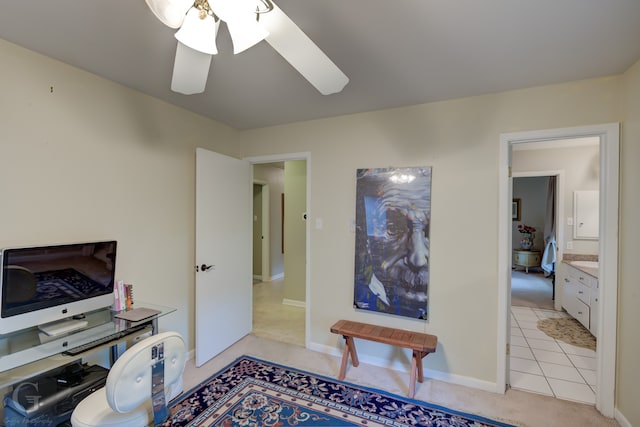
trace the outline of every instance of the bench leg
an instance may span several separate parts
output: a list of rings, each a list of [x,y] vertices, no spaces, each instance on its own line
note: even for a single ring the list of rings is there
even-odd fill
[[[429,353],[417,352],[419,351],[414,351],[414,358],[416,358],[417,367],[418,379],[417,377],[418,382],[422,383],[424,381],[423,368],[422,359]]]
[[[415,391],[416,381],[422,383],[424,379],[422,360],[428,353],[421,352],[414,350],[413,352],[410,378],[409,391],[409,397],[414,399]]]
[[[356,368],[359,364],[359,362],[356,350],[355,343],[352,337],[344,336],[345,342],[345,346],[343,352],[340,371],[338,379],[340,380],[344,380],[346,373],[346,369],[348,361],[349,355],[351,355],[352,365]]]

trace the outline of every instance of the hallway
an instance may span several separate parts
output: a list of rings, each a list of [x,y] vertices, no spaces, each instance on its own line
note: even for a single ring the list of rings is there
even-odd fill
[[[284,279],[280,279],[269,282],[260,282],[253,285],[253,327],[252,334],[256,336],[282,342],[305,347],[305,308],[283,304],[284,284]]]

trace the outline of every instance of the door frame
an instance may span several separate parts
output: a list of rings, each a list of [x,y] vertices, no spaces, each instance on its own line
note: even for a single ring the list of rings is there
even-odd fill
[[[300,152],[298,153],[290,153],[260,156],[245,157],[244,160],[246,160],[252,165],[297,160],[306,160],[306,208],[307,220],[305,224],[305,229],[306,233],[305,237],[306,253],[305,280],[305,300],[304,304],[305,312],[305,348],[309,348],[310,338],[310,308],[311,294],[310,290],[311,250],[311,238],[310,234],[311,214],[311,152]],[[253,183],[253,168],[251,168],[252,172],[251,182]]]
[[[253,178],[253,185],[261,185],[261,202],[262,218],[261,225],[262,229],[261,252],[261,281],[268,281],[272,280],[270,262],[270,239],[271,239],[269,226],[270,222],[270,205],[269,201],[270,195],[270,188],[267,181]]]
[[[600,304],[598,309],[599,341],[596,352],[597,356],[597,375],[596,408],[605,416],[614,417],[617,339],[618,253],[618,245],[619,133],[619,123],[610,123],[597,125],[518,132],[501,134],[499,150],[498,217],[498,316],[496,388],[499,393],[506,392],[507,346],[509,309],[507,305],[511,270],[508,251],[511,245],[511,229],[512,179],[510,175],[511,151],[512,144],[596,136],[600,138],[600,201],[599,212],[601,221],[599,227],[600,236],[599,245],[599,281],[608,285],[600,287]]]

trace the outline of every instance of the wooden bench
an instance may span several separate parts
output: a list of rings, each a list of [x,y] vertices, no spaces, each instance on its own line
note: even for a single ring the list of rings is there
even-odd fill
[[[429,334],[409,331],[395,328],[379,326],[346,320],[340,320],[331,327],[331,333],[343,335],[345,342],[339,376],[339,380],[344,380],[348,359],[350,354],[353,367],[357,367],[359,363],[355,345],[354,338],[358,338],[392,345],[413,350],[408,397],[413,398],[415,394],[416,376],[419,383],[424,381],[422,359],[428,354],[436,351],[437,343],[437,337]]]

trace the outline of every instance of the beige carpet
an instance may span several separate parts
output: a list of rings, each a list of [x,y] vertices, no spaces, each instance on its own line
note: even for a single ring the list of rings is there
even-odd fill
[[[511,389],[503,394],[471,388],[432,379],[425,375],[425,381],[416,387],[416,399],[483,416],[524,427],[607,427],[620,426],[615,420],[604,417],[593,406],[554,398],[547,396]],[[233,345],[218,356],[196,369],[193,359],[188,361],[184,376],[184,389],[188,390],[207,378],[240,356],[246,354],[267,360],[335,378],[340,370],[341,359],[339,355],[333,355],[309,350],[299,346],[274,341],[249,335]],[[346,381],[382,390],[404,396],[408,391],[409,373],[387,369],[367,364],[361,360],[358,368],[348,367]]]
[[[554,303],[552,299],[552,284],[550,279],[545,278],[543,274],[531,271],[528,274],[522,271],[512,270],[511,297],[511,305],[516,306],[528,307],[552,310],[554,309]]]
[[[537,325],[538,329],[553,338],[575,346],[586,348],[592,350],[596,351],[596,338],[581,324],[575,318],[546,318],[538,321]]]

